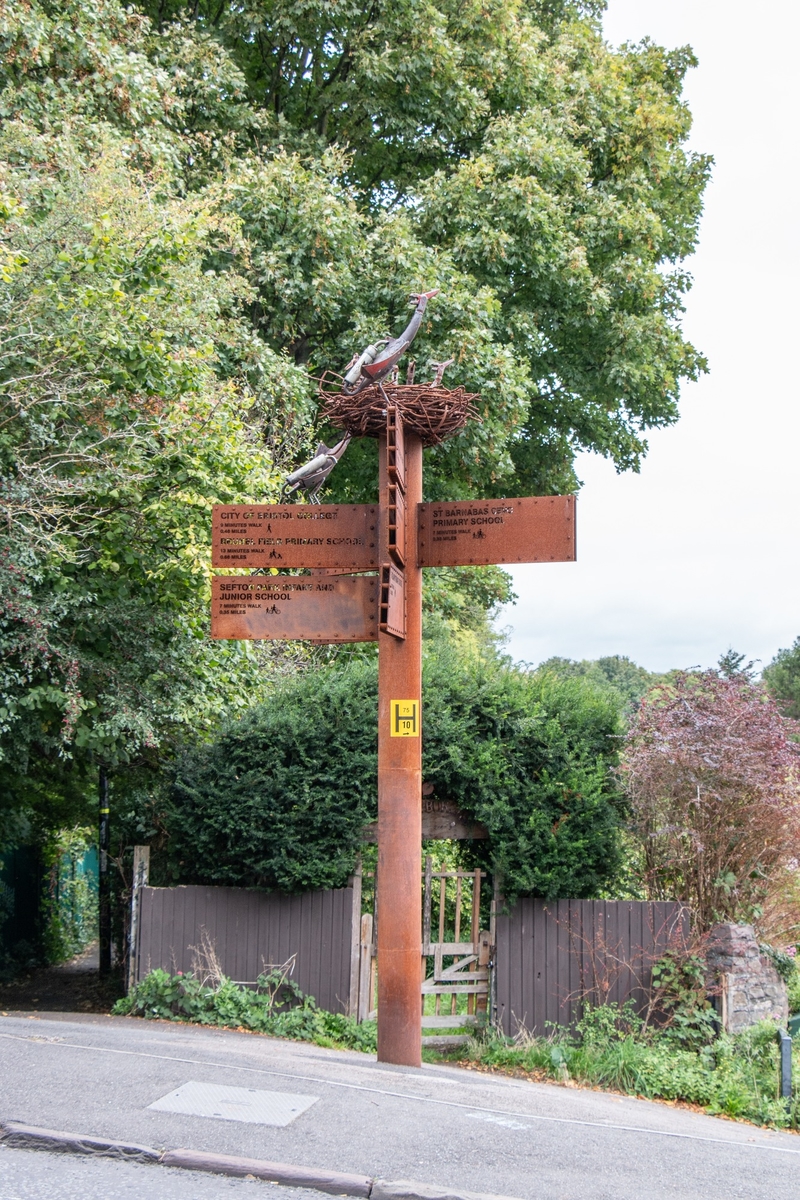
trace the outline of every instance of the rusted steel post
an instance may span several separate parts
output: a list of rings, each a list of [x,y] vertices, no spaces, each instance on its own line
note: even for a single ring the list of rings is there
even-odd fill
[[[380,917],[377,936],[378,1002],[378,1060],[408,1066],[421,1066],[420,952],[421,948],[421,700],[421,570],[417,565],[417,505],[422,501],[422,443],[416,435],[405,434],[406,483],[406,543],[405,566],[406,631],[404,640],[382,630],[379,635],[378,839],[378,886],[380,890]],[[380,441],[380,533],[382,550],[387,546],[389,485],[385,435]],[[395,707],[397,701],[407,702],[400,711]]]

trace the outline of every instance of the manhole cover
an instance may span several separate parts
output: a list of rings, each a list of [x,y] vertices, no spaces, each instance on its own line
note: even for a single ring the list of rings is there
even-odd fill
[[[315,1096],[251,1089],[190,1081],[148,1106],[153,1110],[275,1126],[287,1126],[319,1099]]]

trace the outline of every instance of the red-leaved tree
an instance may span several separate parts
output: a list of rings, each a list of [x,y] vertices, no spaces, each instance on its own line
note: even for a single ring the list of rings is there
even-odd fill
[[[798,918],[792,898],[800,853],[800,746],[793,739],[799,725],[783,718],[764,689],[742,673],[726,679],[714,671],[681,674],[646,694],[629,731],[620,768],[630,801],[634,826],[643,847],[647,889],[652,899],[683,899],[691,908],[696,928],[703,932],[719,920],[756,921],[770,913],[771,932],[789,936]]]

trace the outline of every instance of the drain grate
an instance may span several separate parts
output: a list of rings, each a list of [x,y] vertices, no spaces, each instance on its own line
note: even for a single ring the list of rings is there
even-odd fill
[[[148,1106],[152,1110],[274,1126],[287,1126],[319,1099],[315,1096],[260,1090],[190,1081]]]

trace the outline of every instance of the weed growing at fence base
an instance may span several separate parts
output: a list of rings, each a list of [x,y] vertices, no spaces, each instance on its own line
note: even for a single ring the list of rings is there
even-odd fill
[[[214,985],[206,984],[189,974],[171,975],[160,968],[150,972],[129,994],[114,1005],[111,1013],[250,1030],[279,1037],[313,1042],[322,1046],[375,1052],[377,1045],[377,1030],[374,1020],[358,1024],[353,1018],[319,1009],[313,997],[306,995],[280,971],[260,976],[255,988],[242,987],[224,976]]]
[[[511,1039],[492,1029],[446,1057],[451,1061],[473,1064],[510,1073],[522,1072],[541,1078],[605,1088],[645,1098],[684,1101],[700,1105],[713,1115],[722,1115],[780,1128],[800,1128],[800,1097],[793,1098],[789,1110],[778,1094],[779,1073],[776,1025],[765,1021],[736,1036],[722,1035],[695,1049],[686,1049],[671,1031],[644,1029],[629,1007],[610,1004],[590,1010],[572,1033],[555,1029],[549,1037],[534,1037],[524,1032]],[[800,1078],[800,1053],[794,1053],[794,1078]],[[444,1057],[426,1051],[426,1060]]]

